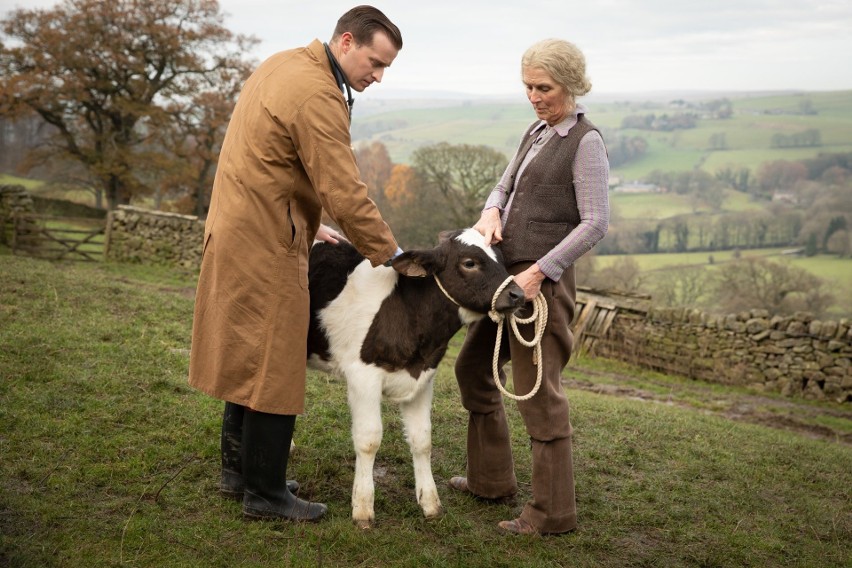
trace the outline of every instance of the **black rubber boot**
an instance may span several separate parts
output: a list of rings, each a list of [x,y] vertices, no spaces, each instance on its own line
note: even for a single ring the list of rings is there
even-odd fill
[[[227,498],[240,501],[243,499],[244,485],[242,470],[242,446],[243,424],[245,407],[226,401],[223,416],[221,434],[221,451],[222,465],[220,487],[221,494]],[[287,480],[287,487],[292,493],[297,494],[299,489],[299,484],[294,480]]]
[[[244,411],[243,432],[243,476],[245,483],[243,499],[243,516],[254,519],[281,519],[299,521],[318,521],[327,511],[326,505],[319,503],[312,503],[298,498],[287,488],[286,475],[290,445],[292,439],[296,417],[292,415],[278,415],[248,410]]]

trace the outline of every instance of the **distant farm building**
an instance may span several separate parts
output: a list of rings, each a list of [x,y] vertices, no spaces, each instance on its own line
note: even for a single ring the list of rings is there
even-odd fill
[[[635,182],[627,182],[616,186],[613,189],[614,192],[627,193],[658,193],[662,191],[659,186],[655,184]]]

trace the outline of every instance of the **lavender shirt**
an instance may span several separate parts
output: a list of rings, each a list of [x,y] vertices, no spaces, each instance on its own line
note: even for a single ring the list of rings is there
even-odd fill
[[[560,279],[564,270],[573,264],[606,235],[609,222],[608,184],[609,164],[603,140],[597,131],[590,131],[581,139],[573,162],[574,186],[579,214],[581,221],[559,244],[536,262],[547,277],[555,281]],[[515,188],[510,186],[510,174],[517,159],[523,159],[516,178],[520,178],[523,171],[545,143],[556,133],[564,138],[577,122],[577,114],[586,112],[585,106],[577,105],[575,112],[553,127],[548,127],[542,120],[529,135],[539,137],[524,157],[515,156],[486,201],[483,211],[493,207],[500,209],[502,223],[505,227],[510,211]]]

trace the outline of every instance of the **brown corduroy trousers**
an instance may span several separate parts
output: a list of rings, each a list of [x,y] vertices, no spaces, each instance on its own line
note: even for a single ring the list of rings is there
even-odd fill
[[[569,416],[569,403],[561,382],[561,373],[570,358],[574,338],[569,326],[574,316],[576,291],[574,268],[569,266],[558,283],[545,278],[541,289],[548,306],[548,321],[542,341],[543,376],[540,391],[529,400],[517,403],[531,441],[532,453],[532,498],[524,506],[521,517],[543,533],[561,533],[575,529],[577,524],[572,457],[572,429]],[[463,405],[469,412],[467,447],[467,468],[468,488],[474,494],[488,499],[516,494],[517,488],[509,431],[502,396],[494,383],[492,365],[497,325],[487,317],[469,326],[466,338],[454,367]],[[499,362],[501,382],[507,380],[501,368],[510,360],[515,394],[525,395],[535,386],[536,368],[532,360],[533,349],[520,344],[505,324]],[[518,326],[527,341],[533,337],[533,324]],[[514,265],[510,272],[517,275],[531,264]],[[530,305],[519,315],[528,316]]]

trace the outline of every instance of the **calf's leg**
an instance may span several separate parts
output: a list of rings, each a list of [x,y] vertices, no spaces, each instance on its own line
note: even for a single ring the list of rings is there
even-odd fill
[[[347,376],[348,395],[352,424],[352,437],[356,456],[355,471],[352,494],[352,518],[358,527],[364,529],[370,528],[375,517],[374,508],[374,489],[373,470],[376,455],[382,441],[383,431],[381,416],[381,380],[366,374],[359,374],[353,377]]]
[[[442,508],[431,468],[431,406],[433,395],[433,383],[430,376],[427,383],[414,399],[400,404],[400,409],[408,443],[412,454],[415,479],[415,488],[417,500],[423,511],[426,518],[434,518],[442,515]]]

